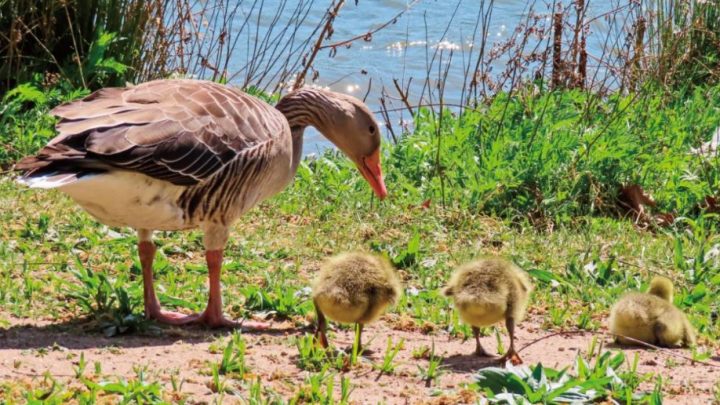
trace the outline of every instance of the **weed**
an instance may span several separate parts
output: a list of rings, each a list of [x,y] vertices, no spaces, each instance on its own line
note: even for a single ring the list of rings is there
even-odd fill
[[[419,374],[422,380],[425,381],[428,386],[433,382],[437,383],[437,380],[443,372],[443,369],[441,365],[443,359],[440,357],[435,355],[435,344],[433,340],[430,351],[428,359],[428,363],[427,367],[423,367],[418,365]]]
[[[500,356],[501,355],[506,352],[505,351],[504,344],[502,338],[499,328],[494,328],[494,333],[496,341],[497,347],[497,352]]]
[[[223,377],[220,371],[220,365],[217,363],[213,363],[211,366],[211,379],[209,387],[212,392],[223,394],[228,391],[228,385],[227,380]]]
[[[218,373],[225,375],[234,375],[241,379],[248,371],[245,358],[246,344],[242,336],[239,332],[233,332],[231,335],[229,340],[222,353],[222,357],[220,362],[218,365]]]
[[[361,324],[355,324],[354,329],[355,333],[354,334],[353,344],[351,350],[350,365],[351,367],[357,364],[358,359],[362,354],[362,349],[360,346],[361,328]]]
[[[374,366],[374,367],[382,372],[380,373],[391,374],[394,372],[395,368],[394,360],[397,355],[403,348],[405,340],[401,338],[397,343],[393,343],[392,337],[388,336],[386,350],[384,355],[382,364]]]
[[[295,344],[299,351],[298,362],[298,367],[304,370],[317,371],[323,369],[330,360],[330,355],[327,350],[319,346],[316,341],[314,336],[307,333],[295,339]]]
[[[283,404],[287,403],[282,398],[282,397],[268,387],[264,386],[260,378],[254,379],[248,390],[249,394],[245,401],[246,402],[251,405],[268,405]]]
[[[335,383],[335,374],[328,372],[326,368],[317,373],[311,374],[306,378],[305,383],[298,391],[290,401],[292,405],[300,402],[324,404],[348,404],[352,388],[349,379],[344,376],[340,376],[340,398],[338,402],[334,401]]]
[[[172,390],[174,394],[178,395],[182,392],[182,388],[185,382],[183,378],[179,378],[179,370],[176,370],[170,374],[170,379]]]
[[[560,306],[551,306],[548,310],[549,318],[549,322],[551,326],[558,327],[562,327],[566,325],[568,318],[570,307],[567,305]]]
[[[271,284],[270,288],[263,288],[253,285],[247,285],[241,288],[241,293],[246,297],[245,306],[246,310],[261,311],[269,314],[273,314],[280,318],[288,318],[295,315],[305,315],[310,311],[311,303],[306,298],[300,289],[290,288],[286,285],[282,285],[281,282]]]
[[[84,376],[83,375],[85,371],[87,364],[87,363],[84,356],[84,352],[80,353],[80,358],[77,364],[74,368],[75,379],[79,379]]]
[[[413,359],[428,359],[431,352],[431,348],[427,345],[423,345],[414,349],[413,348],[412,355]]]
[[[115,381],[108,381],[94,382],[90,380],[84,380],[84,382],[91,392],[96,392],[100,391],[106,394],[114,394],[119,396],[119,403],[123,404],[136,403],[145,403],[154,404],[163,403],[161,392],[162,392],[160,382],[148,381],[145,374],[148,370],[144,367],[134,367],[135,378],[129,380],[123,379],[119,379]]]
[[[111,279],[105,274],[101,272],[95,272],[76,260],[76,264],[81,270],[73,270],[72,273],[81,284],[66,282],[66,296],[73,298],[81,310],[92,316],[100,328],[107,337],[137,331],[146,331],[158,332],[157,328],[148,323],[142,315],[135,312],[140,302],[141,293],[137,284],[130,284],[130,290],[126,286],[126,282]]]
[[[520,401],[526,400],[531,403],[567,402],[592,402],[604,397],[609,393],[614,398],[623,403],[633,403],[645,401],[658,395],[658,386],[650,393],[642,393],[637,391],[640,382],[649,377],[638,375],[634,367],[625,373],[619,369],[626,359],[621,351],[614,355],[608,352],[593,356],[595,363],[591,366],[580,354],[576,359],[575,375],[571,374],[565,369],[557,371],[539,364],[531,367],[523,366],[517,367],[511,366],[506,369],[492,367],[479,370],[475,376],[477,388],[486,394],[490,403],[504,403],[511,400]]]

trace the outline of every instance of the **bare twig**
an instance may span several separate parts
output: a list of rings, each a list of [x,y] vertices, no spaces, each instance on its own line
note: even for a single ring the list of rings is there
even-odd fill
[[[561,84],[563,76],[563,61],[561,53],[562,53],[562,38],[563,12],[558,4],[558,11],[555,12],[553,16],[553,59],[551,83],[551,88],[558,88]]]
[[[398,141],[396,136],[395,135],[385,102],[385,97],[381,97],[380,99],[380,103],[382,108],[379,111],[383,117],[384,120],[388,129],[395,145]]]
[[[363,102],[366,102],[368,96],[369,96],[372,86],[372,77],[370,77],[368,83],[367,90],[362,98]]]
[[[409,10],[421,0],[415,0],[406,6],[406,8],[401,11],[392,18],[383,24],[376,28],[368,31],[364,34],[358,35],[349,39],[325,45],[321,46],[319,49],[335,48],[350,45],[351,43],[361,39],[367,41],[371,39],[374,34],[388,26],[395,23],[403,14]]]
[[[60,64],[52,53],[38,37],[34,33],[21,19],[17,19],[17,22],[25,28],[28,34],[30,34],[33,38],[44,51],[48,53],[49,56],[60,72],[65,75],[61,65]]]
[[[412,77],[409,81],[407,86],[405,90],[403,90],[399,83],[397,79],[393,79],[393,82],[401,100],[407,109],[412,118],[415,115],[411,105],[408,99],[409,88],[412,80]]]
[[[713,363],[694,359],[690,357],[677,353],[671,350],[629,337],[622,335],[603,332],[587,331],[560,331],[543,336],[532,341],[524,345],[524,346],[517,350],[518,354],[527,348],[547,339],[557,336],[577,334],[589,334],[598,336],[614,338],[615,337],[620,337],[628,340],[640,346],[653,349],[672,357],[680,358],[699,364],[715,368],[720,368],[720,364]]]
[[[334,0],[326,13],[325,24],[320,34],[317,39],[309,57],[304,62],[304,68],[298,75],[294,83],[293,88],[294,90],[298,89],[304,85],[306,74],[312,67],[314,61],[318,53],[322,46],[322,43],[325,39],[332,31],[332,25],[340,10],[344,4],[346,0],[338,0],[336,4]]]
[[[75,58],[77,63],[82,84],[84,88],[88,88],[87,87],[82,67],[82,62],[75,36],[73,26],[69,12],[67,1],[64,4],[64,9],[68,24],[69,29],[73,44],[75,53]]]

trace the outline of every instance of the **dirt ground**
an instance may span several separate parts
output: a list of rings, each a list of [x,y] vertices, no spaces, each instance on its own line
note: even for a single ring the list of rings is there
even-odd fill
[[[93,373],[93,364],[100,361],[104,375],[135,377],[134,366],[148,366],[150,376],[161,381],[169,390],[171,374],[183,379],[182,393],[187,395],[188,403],[212,403],[217,397],[210,388],[212,378],[208,373],[207,361],[218,361],[220,354],[210,354],[209,347],[221,332],[196,329],[168,329],[160,337],[142,336],[122,336],[107,338],[97,334],[83,332],[76,325],[29,321],[5,316],[10,322],[10,328],[0,329],[0,379],[20,381],[50,373],[63,382],[74,380],[74,368],[82,352],[88,364],[88,374]],[[394,330],[390,325],[396,323],[387,318],[365,328],[364,339],[372,353],[366,355],[360,366],[345,374],[350,378],[353,388],[350,398],[352,402],[373,404],[382,402],[390,404],[440,403],[445,404],[476,402],[476,394],[462,389],[461,384],[472,381],[472,373],[478,368],[494,364],[492,359],[484,359],[473,356],[474,343],[470,340],[465,342],[442,333],[431,335],[420,332]],[[290,323],[275,323],[269,332],[243,334],[248,345],[246,356],[252,373],[283,396],[291,396],[303,382],[308,373],[296,367],[297,348],[291,343],[291,336],[308,331],[295,329]],[[639,372],[659,372],[665,379],[665,403],[690,404],[712,403],[712,387],[720,378],[720,368],[696,364],[655,351],[640,349],[626,349],[628,358],[632,359],[636,351],[640,355]],[[541,362],[545,367],[561,368],[572,364],[577,352],[587,350],[593,337],[590,333],[553,336],[523,350],[521,354],[527,365]],[[430,345],[434,342],[437,355],[443,356],[444,372],[435,383],[429,385],[418,376],[418,365],[427,366],[427,360],[413,360],[413,350]],[[396,373],[384,376],[372,368],[372,363],[381,363],[389,334],[394,340],[405,339],[405,345],[396,358]],[[518,327],[518,348],[548,333],[539,328],[538,320],[532,317]],[[335,344],[340,347],[350,346],[353,338],[351,331],[335,331]],[[493,354],[496,346],[494,336],[483,337],[483,345]],[[240,402],[237,398],[226,394],[223,403]],[[677,351],[688,356],[689,351]],[[444,395],[432,395],[440,390]]]

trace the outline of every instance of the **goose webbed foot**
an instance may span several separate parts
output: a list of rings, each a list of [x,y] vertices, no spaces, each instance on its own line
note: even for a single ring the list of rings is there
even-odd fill
[[[154,290],[152,268],[152,264],[156,249],[153,243],[149,240],[149,233],[145,231],[140,231],[141,239],[138,247],[143,273],[145,312],[146,318],[165,324],[179,326],[194,324],[201,324],[211,328],[241,328],[245,330],[261,330],[270,328],[269,323],[246,320],[234,321],[224,317],[222,309],[222,302],[220,276],[223,254],[222,250],[206,250],[206,258],[208,266],[209,296],[207,307],[202,313],[188,315],[176,312],[166,311],[162,309]]]
[[[241,320],[237,321],[229,319],[223,316],[222,313],[218,314],[214,314],[206,309],[203,313],[194,315],[189,321],[189,323],[195,323],[204,325],[210,328],[239,328],[245,331],[265,330],[270,328],[271,324],[267,322],[263,322],[248,320]]]
[[[164,324],[180,326],[178,325],[185,325],[194,322],[199,318],[199,314],[192,314],[190,315],[177,312],[161,310],[161,307],[157,301],[151,302],[145,301],[145,318]]]
[[[157,310],[146,311],[147,318],[163,324],[178,326],[199,324],[211,328],[240,328],[247,331],[260,330],[264,330],[270,328],[271,324],[266,322],[261,322],[249,320],[241,320],[237,321],[228,319],[216,311],[206,309],[204,312],[189,315],[176,312],[160,310],[159,305]]]

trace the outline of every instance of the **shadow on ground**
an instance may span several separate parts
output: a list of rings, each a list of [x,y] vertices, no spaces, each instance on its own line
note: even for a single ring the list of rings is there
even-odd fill
[[[219,336],[229,333],[232,329],[228,328],[214,329],[207,329],[199,326],[177,327],[168,327],[148,321],[140,330],[133,330],[128,333],[114,335],[109,337],[104,335],[96,321],[86,318],[60,322],[36,324],[32,323],[16,324],[4,329],[0,329],[0,350],[13,349],[23,350],[59,346],[69,349],[86,349],[112,347],[129,348],[159,346],[168,346],[180,341],[188,343],[197,343],[210,341]],[[273,325],[270,329],[255,331],[243,330],[243,334],[277,336],[291,333],[302,332],[305,328],[290,328],[283,324]]]
[[[443,360],[442,365],[445,368],[455,372],[468,373],[472,373],[480,369],[488,367],[500,367],[503,365],[499,362],[500,357],[480,357],[474,354],[458,354],[447,357]]]

